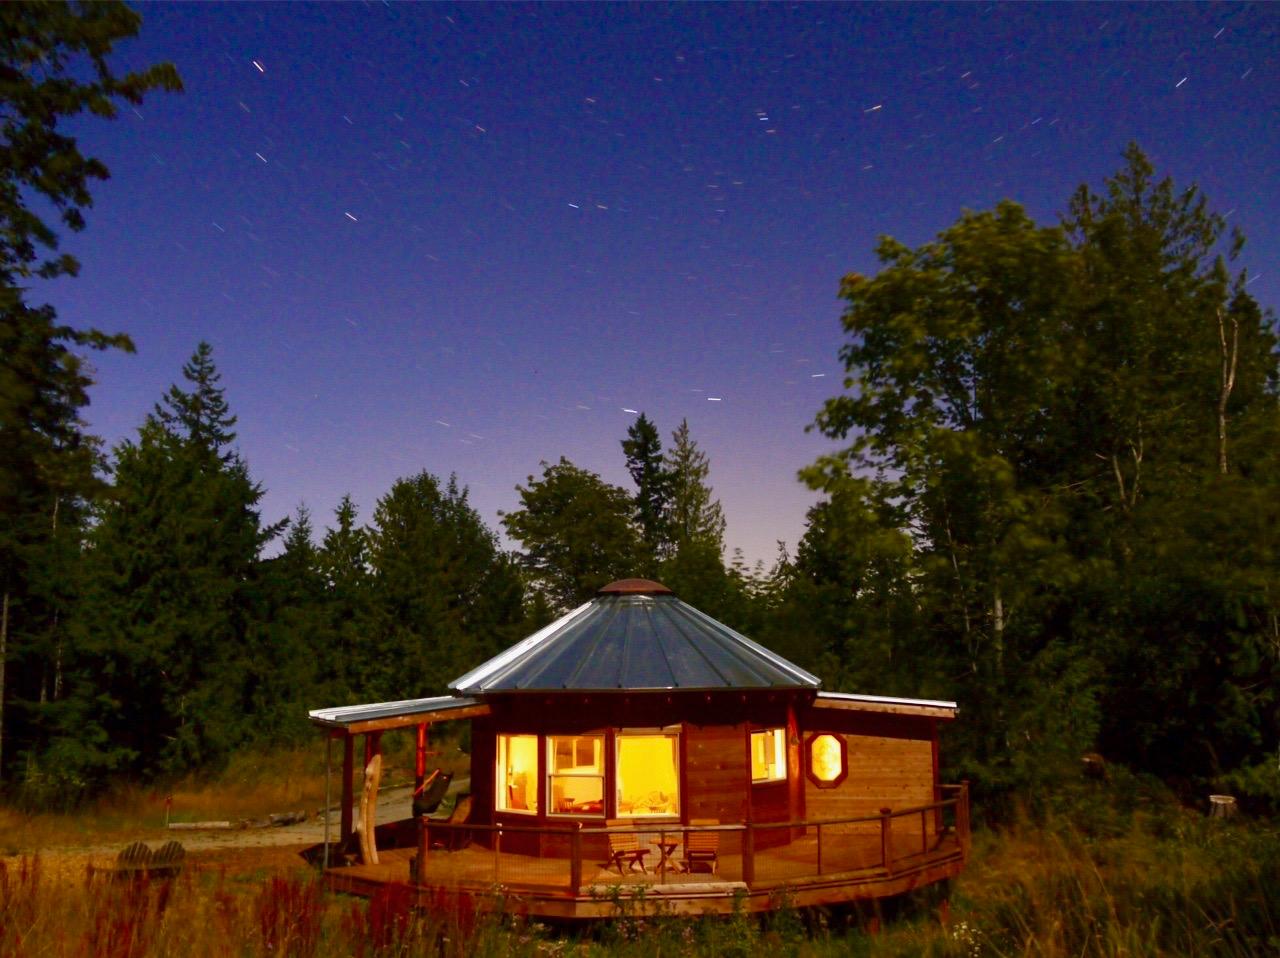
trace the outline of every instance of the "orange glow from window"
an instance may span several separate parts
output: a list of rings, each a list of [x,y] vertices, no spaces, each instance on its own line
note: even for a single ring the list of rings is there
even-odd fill
[[[538,812],[538,737],[534,735],[498,735],[498,743],[496,807],[500,810],[533,813]]]
[[[547,742],[550,806],[551,814],[604,815],[604,762],[604,736],[598,735],[548,736]]]
[[[753,782],[761,782],[785,780],[787,775],[785,739],[783,728],[751,732],[751,773]]]
[[[810,744],[810,768],[814,777],[821,782],[834,782],[844,774],[844,753],[838,738],[830,734],[822,734],[815,737]]]
[[[654,733],[623,733],[617,737],[617,801],[619,817],[674,816],[679,814],[678,755],[678,736],[674,734]]]

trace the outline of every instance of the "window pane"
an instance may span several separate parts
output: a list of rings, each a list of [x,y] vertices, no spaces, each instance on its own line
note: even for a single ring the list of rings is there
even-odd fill
[[[813,776],[821,782],[834,782],[844,774],[844,753],[839,740],[833,734],[821,734],[813,739],[810,748],[810,766]]]
[[[619,817],[628,817],[655,815],[670,816],[679,815],[678,736],[673,734],[620,733],[617,742],[617,796]]]
[[[752,780],[757,782],[783,780],[787,778],[785,740],[783,728],[752,732],[751,737],[751,752]]]
[[[496,806],[500,810],[536,813],[538,809],[537,796],[538,768],[538,741],[536,735],[498,735],[498,790]]]
[[[603,749],[604,737],[600,735],[548,736],[548,756],[550,809],[553,814],[604,815],[603,774]]]

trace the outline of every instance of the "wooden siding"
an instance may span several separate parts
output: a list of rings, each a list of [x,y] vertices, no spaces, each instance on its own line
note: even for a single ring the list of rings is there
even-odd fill
[[[807,776],[808,755],[803,756],[805,816],[811,819],[830,819],[877,815],[883,807],[895,810],[929,804],[935,800],[934,722],[929,718],[854,712],[812,710],[801,719],[805,743],[813,733],[828,732],[842,736],[847,747],[848,777],[836,788],[819,788]],[[859,828],[874,829],[877,825],[869,824]]]
[[[745,822],[748,812],[748,796],[750,787],[748,757],[746,742],[747,728],[746,724],[701,726],[689,724],[684,727],[685,777],[684,820],[701,819],[715,819],[724,824]],[[738,835],[725,835],[725,844],[741,845]]]

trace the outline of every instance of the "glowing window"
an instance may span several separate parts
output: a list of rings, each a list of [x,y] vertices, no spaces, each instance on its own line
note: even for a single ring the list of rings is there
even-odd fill
[[[496,808],[500,810],[533,814],[538,811],[538,737],[534,735],[499,735],[498,740]]]
[[[600,735],[577,736],[548,736],[547,742],[550,807],[553,814],[604,815],[604,737]]]
[[[750,737],[752,781],[757,783],[783,780],[787,778],[785,736],[783,728],[778,728],[752,732]]]
[[[847,756],[845,743],[842,737],[828,733],[813,735],[808,744],[809,762],[809,777],[819,787],[831,788],[839,785],[847,775]]]
[[[621,731],[617,737],[616,797],[618,817],[675,816],[680,813],[679,783],[679,737],[676,731],[655,730],[651,731]]]

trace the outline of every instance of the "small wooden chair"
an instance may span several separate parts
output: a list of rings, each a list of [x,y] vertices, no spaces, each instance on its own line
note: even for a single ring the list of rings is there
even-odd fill
[[[442,831],[440,837],[430,843],[432,848],[456,851],[470,844],[471,838],[470,830],[450,828]],[[469,793],[459,793],[447,819],[442,820],[444,824],[455,825],[465,824],[469,820],[472,804],[472,797]]]
[[[604,867],[609,868],[616,865],[620,874],[624,874],[624,862],[629,870],[633,870],[638,863],[642,872],[648,872],[643,859],[651,850],[641,845],[638,833],[634,831],[625,832],[612,830],[607,833],[609,852],[609,858]],[[610,820],[606,823],[608,828],[624,827],[631,823],[620,820]]]
[[[720,840],[720,831],[687,831],[684,837],[684,856],[681,863],[684,871],[691,873],[697,869],[704,866],[709,873],[715,874],[718,867],[718,851]],[[720,823],[718,819],[691,819],[689,825],[695,827],[718,826]]]

